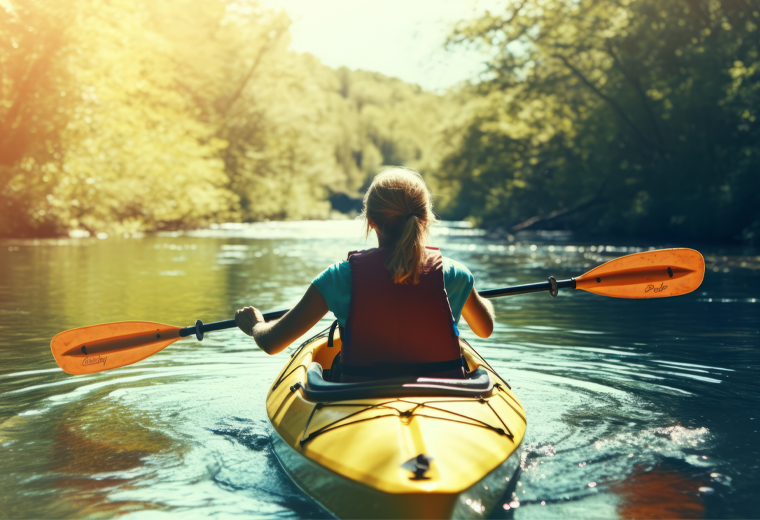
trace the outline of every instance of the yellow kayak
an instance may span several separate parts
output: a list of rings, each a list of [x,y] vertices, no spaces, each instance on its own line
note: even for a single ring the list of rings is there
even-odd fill
[[[466,341],[459,340],[469,376],[463,380],[424,378],[411,378],[354,383],[332,383],[324,380],[322,368],[329,368],[341,345],[337,336],[331,348],[325,333],[307,341],[296,350],[270,389],[267,398],[267,413],[275,431],[273,446],[279,461],[296,484],[328,510],[340,518],[482,518],[501,498],[519,464],[518,455],[513,455],[523,439],[527,424],[525,411],[508,385]]]

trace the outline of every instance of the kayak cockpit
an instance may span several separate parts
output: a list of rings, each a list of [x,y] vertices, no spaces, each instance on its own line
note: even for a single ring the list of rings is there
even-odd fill
[[[303,388],[304,395],[308,400],[318,402],[339,401],[393,397],[421,397],[426,396],[449,397],[476,397],[490,394],[493,387],[493,382],[486,370],[480,367],[471,372],[463,379],[451,379],[424,377],[412,377],[385,379],[362,382],[338,383],[325,380],[322,366],[318,362],[313,362],[308,366]]]

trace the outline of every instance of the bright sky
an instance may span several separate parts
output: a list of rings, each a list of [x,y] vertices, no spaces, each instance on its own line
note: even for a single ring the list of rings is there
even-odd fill
[[[309,52],[331,67],[346,66],[350,68],[375,71],[419,85],[428,90],[441,90],[467,79],[475,78],[483,69],[488,56],[473,49],[444,50],[444,43],[455,23],[461,20],[475,18],[487,9],[498,13],[507,2],[503,0],[265,0],[265,4],[285,10],[294,22],[291,28],[292,41],[291,49],[298,52]]]

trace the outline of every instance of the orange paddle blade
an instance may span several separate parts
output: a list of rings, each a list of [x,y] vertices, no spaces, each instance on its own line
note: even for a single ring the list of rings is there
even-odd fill
[[[693,291],[699,287],[704,277],[705,265],[702,255],[693,249],[675,248],[638,253],[618,258],[595,268],[576,279],[576,288],[597,294],[614,297],[636,299],[669,297],[685,294]]]
[[[51,351],[58,365],[68,374],[88,374],[116,368],[134,363],[154,354],[178,340],[180,328],[151,322],[128,321],[89,326],[70,330],[59,333],[51,340]]]

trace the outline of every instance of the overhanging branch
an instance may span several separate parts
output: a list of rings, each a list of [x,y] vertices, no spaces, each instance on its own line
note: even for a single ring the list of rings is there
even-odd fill
[[[656,148],[646,138],[643,133],[617,102],[605,94],[593,84],[563,56],[555,53],[553,56],[559,59],[590,89],[598,96],[609,104],[613,109],[630,128],[638,139],[648,148]]]

